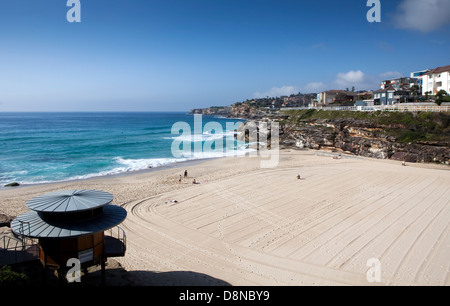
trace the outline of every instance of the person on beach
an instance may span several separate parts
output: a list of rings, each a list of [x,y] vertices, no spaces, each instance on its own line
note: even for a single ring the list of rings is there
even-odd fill
[[[185,170],[184,175],[185,178],[187,178],[188,174],[187,170]]]
[[[179,175],[179,183],[181,183],[182,177],[183,176]]]
[[[193,184],[198,184],[195,178],[193,181]]]
[[[298,181],[299,180],[301,179],[301,178],[299,174],[297,176]]]

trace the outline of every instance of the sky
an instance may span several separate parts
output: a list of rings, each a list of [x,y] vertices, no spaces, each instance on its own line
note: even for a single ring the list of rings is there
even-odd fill
[[[259,97],[288,95],[300,92],[307,93],[335,89],[375,90],[382,80],[403,76],[409,76],[410,72],[450,65],[450,0],[381,0],[381,22],[369,22],[366,15],[371,8],[366,0],[319,1],[285,0],[79,0],[81,22],[69,22],[67,18],[69,7],[66,0],[0,0],[0,111],[181,111],[212,106],[223,106]]]

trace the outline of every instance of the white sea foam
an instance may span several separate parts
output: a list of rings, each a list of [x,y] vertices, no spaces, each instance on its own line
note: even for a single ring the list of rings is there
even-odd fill
[[[132,172],[140,171],[164,166],[194,160],[218,158],[225,157],[242,156],[255,151],[253,144],[247,144],[244,142],[236,141],[236,147],[232,149],[221,148],[216,150],[197,152],[194,151],[189,154],[181,158],[160,158],[138,159],[129,159],[119,156],[113,158],[113,162],[117,166],[112,169],[88,174],[75,176],[63,179],[55,180],[46,180],[42,177],[35,177],[36,181],[23,181],[19,183],[26,185],[39,183],[51,183],[76,180],[80,180],[98,177],[109,176]],[[227,131],[224,133],[220,133],[218,134],[206,132],[200,135],[191,135],[167,137],[165,138],[168,139],[191,142],[202,142],[215,141],[225,139],[234,139],[235,131]]]
[[[154,159],[126,159],[119,157],[115,158],[116,162],[124,166],[119,167],[112,170],[113,172],[120,173],[138,171],[148,169],[155,168],[179,162],[187,161],[187,159],[164,158]]]
[[[168,137],[164,137],[164,139],[166,139],[190,142],[197,142],[210,141],[219,140],[225,138],[229,138],[234,139],[234,135],[237,133],[233,131],[228,131],[224,133],[210,133],[206,132],[202,134],[195,134],[183,135]]]
[[[43,154],[41,145],[33,142],[33,146],[27,146],[26,150],[20,150],[23,163],[22,169],[8,166],[4,160],[0,160],[0,187],[11,182],[17,182],[23,185],[60,182],[107,176],[159,167],[192,160],[244,155],[252,150],[239,141],[235,139],[235,123],[224,126],[225,122],[220,123],[204,119],[200,125],[193,124],[191,132],[197,132],[196,127],[203,127],[199,134],[171,134],[170,126],[174,127],[173,122],[184,122],[186,128],[186,116],[168,115],[167,119],[159,125],[153,125],[145,118],[145,127],[142,134],[129,125],[129,119],[138,120],[144,120],[141,116],[128,115],[118,118],[119,127],[124,118],[122,133],[112,130],[108,137],[96,125],[86,129],[83,116],[72,122],[72,117],[67,115],[49,116],[36,116],[36,118],[60,122],[62,123],[65,138],[60,138],[56,131],[47,132],[46,125],[40,123],[36,126],[34,116],[18,116],[29,123],[20,134],[34,138],[38,136],[52,144],[51,155]],[[170,150],[176,147],[177,143],[181,143],[179,147],[185,149],[191,148],[196,151],[179,157]],[[152,156],[162,156],[167,158],[150,158],[142,153],[138,155],[133,155],[137,146],[143,147],[137,152],[145,152],[152,149]],[[24,139],[15,139],[15,145],[22,149]],[[96,123],[103,127],[106,122],[96,117]],[[70,127],[65,125],[70,117]],[[14,120],[11,120],[10,126],[14,126]],[[197,152],[202,147],[205,152]],[[59,153],[55,159],[53,153]],[[176,143],[169,147],[169,142]],[[33,160],[27,161],[28,155]],[[165,136],[166,141],[160,141]],[[84,132],[81,136],[78,131]],[[88,119],[93,115],[88,114]],[[74,144],[73,139],[78,139]],[[131,156],[137,159],[127,158]]]
[[[217,150],[197,152],[193,151],[188,157],[180,158],[169,158],[147,159],[125,159],[121,157],[117,157],[113,159],[119,164],[124,166],[119,167],[107,172],[112,173],[120,173],[143,170],[188,161],[203,159],[208,159],[224,157],[242,156],[256,150],[243,147],[235,150]]]
[[[115,175],[124,173],[140,171],[169,165],[183,162],[204,159],[210,159],[224,157],[242,156],[253,151],[255,151],[251,149],[239,149],[241,150],[236,150],[221,152],[212,151],[210,152],[192,152],[191,157],[181,158],[178,159],[172,158],[144,159],[126,159],[119,157],[113,158],[120,166],[108,171],[104,171],[97,173],[80,176],[71,179],[85,179],[94,177]]]
[[[57,180],[44,180],[40,177],[36,177],[37,181],[21,181],[20,183],[24,185],[37,184],[41,184],[88,179],[98,177],[109,176],[145,170],[151,169],[183,162],[196,160],[226,157],[243,156],[256,150],[252,149],[246,148],[241,148],[236,150],[203,152],[192,152],[190,157],[175,159],[177,158],[164,158],[142,159],[128,159],[121,157],[115,157],[114,160],[119,166],[112,169],[90,174],[76,176],[65,179]]]

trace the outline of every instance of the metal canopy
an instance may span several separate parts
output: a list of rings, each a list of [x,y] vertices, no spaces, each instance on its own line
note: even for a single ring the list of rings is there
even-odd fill
[[[38,212],[32,211],[24,214],[15,219],[11,224],[11,229],[15,234],[33,238],[73,238],[104,231],[114,227],[122,222],[126,217],[127,213],[124,208],[110,204],[103,207],[103,214],[96,217],[73,222],[44,221]]]
[[[95,209],[110,203],[113,199],[113,195],[107,192],[92,190],[66,190],[45,194],[32,199],[27,202],[26,205],[29,209],[39,212],[59,213],[70,212],[77,212]]]

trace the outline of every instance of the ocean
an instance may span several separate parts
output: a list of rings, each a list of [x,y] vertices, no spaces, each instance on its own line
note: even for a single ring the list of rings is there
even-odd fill
[[[238,126],[243,120],[206,116],[195,117],[184,113],[165,113],[145,112],[133,113],[93,112],[91,113],[0,113],[0,187],[13,182],[24,185],[65,181],[112,175],[159,167],[191,160],[204,159],[246,154],[249,150],[244,143],[234,139],[234,127]],[[182,153],[174,154],[173,148],[178,148]],[[176,123],[185,129],[178,131]]]

